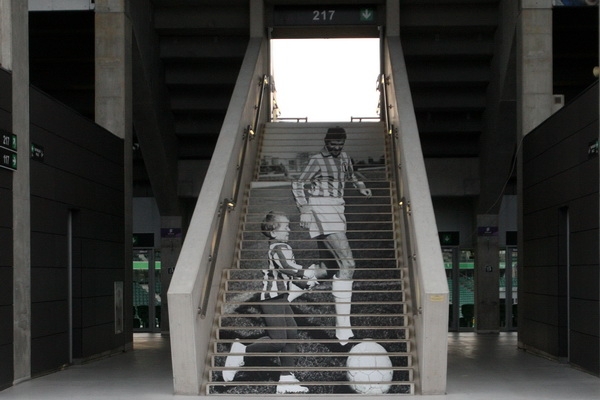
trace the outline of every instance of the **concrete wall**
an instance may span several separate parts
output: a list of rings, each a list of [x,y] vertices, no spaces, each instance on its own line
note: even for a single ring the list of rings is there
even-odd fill
[[[459,232],[461,249],[473,249],[475,245],[474,241],[477,234],[476,215],[477,201],[476,197],[439,196],[433,198],[433,202],[438,230],[441,232]],[[501,200],[498,217],[498,234],[499,246],[503,249],[506,245],[506,240],[507,232],[517,232],[516,219],[517,214],[516,207],[517,200],[515,195],[504,195]]]
[[[13,263],[12,230],[12,176],[13,172],[7,169],[0,168],[0,390],[11,385],[13,380],[13,278],[12,267]],[[0,97],[0,129],[7,132],[11,132],[11,86],[8,74],[0,73],[0,85],[2,89]]]
[[[600,304],[599,245],[598,154],[589,154],[589,147],[598,141],[598,85],[597,83],[525,137],[523,151],[523,264],[520,268],[519,285],[519,339],[522,347],[553,357],[566,360],[596,375],[600,373]]]
[[[155,246],[160,243],[161,225],[161,219],[157,204],[153,197],[135,197],[133,200],[133,233],[153,233]]]
[[[36,376],[55,370],[70,362],[91,358],[126,348],[132,341],[131,299],[125,298],[122,305],[124,326],[118,334],[115,329],[115,283],[124,281],[124,271],[132,266],[124,264],[123,141],[39,91],[31,90],[31,143],[43,151],[43,156],[31,160],[31,333],[31,375]],[[0,388],[10,386],[13,380],[13,318],[12,295],[12,206],[11,202],[12,172],[5,169],[0,170]],[[11,132],[10,98],[3,95],[0,99],[0,127]],[[0,70],[0,93],[10,93],[11,79],[7,72]],[[20,142],[18,147],[29,145]]]

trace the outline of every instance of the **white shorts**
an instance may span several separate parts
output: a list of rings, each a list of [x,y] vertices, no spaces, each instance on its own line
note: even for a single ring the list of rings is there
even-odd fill
[[[321,235],[326,235],[338,232],[346,232],[345,203],[343,199],[334,197],[309,197],[308,204],[310,205],[313,218],[309,228],[310,237],[314,238]]]

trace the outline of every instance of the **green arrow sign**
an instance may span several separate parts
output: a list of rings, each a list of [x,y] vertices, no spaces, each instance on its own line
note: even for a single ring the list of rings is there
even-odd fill
[[[16,151],[17,151],[17,137],[16,135],[2,130],[0,133],[0,147],[11,150]]]
[[[362,8],[360,11],[360,21],[365,22],[369,22],[374,20],[375,13],[373,9],[371,8]]]
[[[16,170],[17,168],[17,154],[14,152],[10,150],[3,148],[0,147],[0,167],[12,170]]]

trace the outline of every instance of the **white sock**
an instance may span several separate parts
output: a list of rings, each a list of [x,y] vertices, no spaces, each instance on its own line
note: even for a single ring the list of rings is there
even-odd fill
[[[351,308],[352,289],[353,281],[351,280],[343,280],[334,276],[332,283],[332,292],[335,300],[336,320],[336,337],[340,340],[340,344],[344,345],[348,343],[347,340],[354,336],[351,326],[350,316]]]

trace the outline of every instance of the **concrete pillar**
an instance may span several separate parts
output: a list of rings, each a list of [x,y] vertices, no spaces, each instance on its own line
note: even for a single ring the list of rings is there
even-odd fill
[[[387,0],[386,5],[386,23],[385,30],[386,36],[400,36],[400,2],[396,0]]]
[[[264,19],[264,0],[250,0],[250,37],[262,37],[266,36],[266,29]]]
[[[161,216],[161,279],[162,289],[161,300],[162,304],[161,309],[161,331],[164,335],[169,332],[169,321],[167,293],[182,246],[183,240],[182,217],[178,216]]]
[[[126,0],[97,0],[95,11],[95,122],[102,126],[124,141],[124,208],[125,212],[124,253],[124,298],[131,298],[132,266],[132,228],[133,224],[132,217],[132,110],[132,32],[131,23],[126,12]],[[131,332],[131,325],[132,317],[130,308],[126,307],[124,316],[125,324],[130,327],[126,331]]]
[[[12,70],[12,15],[11,8],[12,0],[0,0],[0,66],[8,71]]]
[[[517,27],[517,69],[518,103],[519,107],[518,114],[518,125],[520,129],[521,136],[528,133],[551,115],[553,107],[552,42],[552,0],[522,0],[519,21]]]
[[[498,214],[483,214],[477,216],[476,258],[475,261],[475,287],[477,288],[475,302],[475,330],[479,333],[494,333],[499,331],[499,248],[498,225]]]
[[[2,11],[9,12],[10,18],[2,17],[2,21],[10,26],[2,26],[3,66],[12,66],[12,131],[17,135],[18,145],[18,165],[13,174],[13,312],[14,321],[13,328],[14,381],[16,383],[30,378],[31,374],[31,218],[30,200],[29,129],[30,124],[29,103],[28,3],[20,0],[2,1]]]

